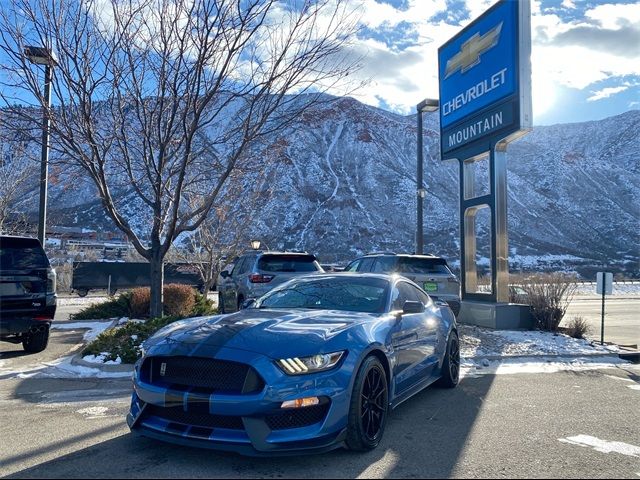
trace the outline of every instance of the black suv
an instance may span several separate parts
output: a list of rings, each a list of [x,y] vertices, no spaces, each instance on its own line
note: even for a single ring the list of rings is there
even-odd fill
[[[445,259],[431,255],[421,255],[397,254],[392,252],[370,253],[353,261],[345,268],[345,272],[356,272],[363,273],[367,272],[391,274],[396,273],[410,279],[419,285],[433,298],[447,302],[457,317],[460,309],[460,283],[456,277],[449,268]]]
[[[43,351],[48,343],[50,326],[56,312],[56,273],[52,268],[39,240],[32,238],[8,236],[0,236],[0,340],[15,343],[22,343],[25,351],[32,353]]]

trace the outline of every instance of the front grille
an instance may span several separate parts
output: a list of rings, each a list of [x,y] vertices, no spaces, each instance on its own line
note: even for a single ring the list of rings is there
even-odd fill
[[[216,428],[221,428],[235,430],[243,430],[244,426],[240,417],[236,416],[215,415],[204,412],[192,411],[184,411],[183,406],[173,407],[162,407],[149,404],[144,411],[144,416],[154,416],[165,420],[169,422],[196,427],[207,428],[211,429]]]
[[[329,403],[325,403],[318,405],[294,409],[288,409],[278,413],[266,416],[265,421],[271,430],[279,430],[309,426],[318,423],[324,419],[329,409]]]
[[[264,387],[264,382],[254,369],[248,365],[236,362],[196,357],[151,357],[146,359],[141,370],[142,381],[152,384],[180,390],[189,389],[197,389],[204,392],[218,392],[242,394],[259,393]]]

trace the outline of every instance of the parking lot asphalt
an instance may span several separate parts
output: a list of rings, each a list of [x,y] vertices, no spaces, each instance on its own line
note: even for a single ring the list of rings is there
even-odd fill
[[[419,478],[521,478],[526,477],[597,478],[638,478],[640,471],[640,408],[640,366],[625,365],[621,368],[539,374],[492,375],[465,378],[456,390],[429,388],[400,406],[391,416],[384,439],[378,449],[364,454],[340,450],[322,455],[259,459],[176,446],[132,435],[124,422],[131,386],[130,379],[54,378],[28,369],[38,365],[50,365],[81,343],[82,334],[76,331],[54,330],[50,347],[38,357],[22,355],[18,346],[2,344],[0,358],[0,471],[2,476],[36,478],[172,477],[247,478],[325,478],[330,477],[371,478],[378,477]]]
[[[466,380],[454,391],[428,389],[394,411],[379,449],[363,454],[340,450],[320,455],[259,459],[176,446],[132,435],[123,420],[127,409],[127,381],[83,380],[13,380],[0,401],[0,433],[3,439],[0,454],[3,475],[19,477],[80,478],[122,477],[297,478],[416,478],[497,478],[549,477],[568,478],[636,478],[640,470],[639,458],[623,452],[638,452],[640,443],[638,403],[640,392],[629,387],[638,385],[638,369],[538,375],[488,376]],[[619,450],[593,449],[600,445],[615,445]],[[571,443],[581,437],[587,441]]]

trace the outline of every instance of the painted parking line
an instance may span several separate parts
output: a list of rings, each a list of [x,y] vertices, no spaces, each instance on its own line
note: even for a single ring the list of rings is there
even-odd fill
[[[576,436],[569,437],[562,439],[557,439],[561,442],[594,449],[596,451],[603,453],[617,453],[628,456],[635,457],[640,457],[640,447],[622,442],[602,440],[592,436],[584,435],[578,435]]]

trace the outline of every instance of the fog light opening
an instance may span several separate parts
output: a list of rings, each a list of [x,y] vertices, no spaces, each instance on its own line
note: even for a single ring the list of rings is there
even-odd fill
[[[286,401],[282,403],[281,408],[285,409],[296,408],[301,408],[318,405],[320,401],[318,397],[308,397],[292,400]]]

